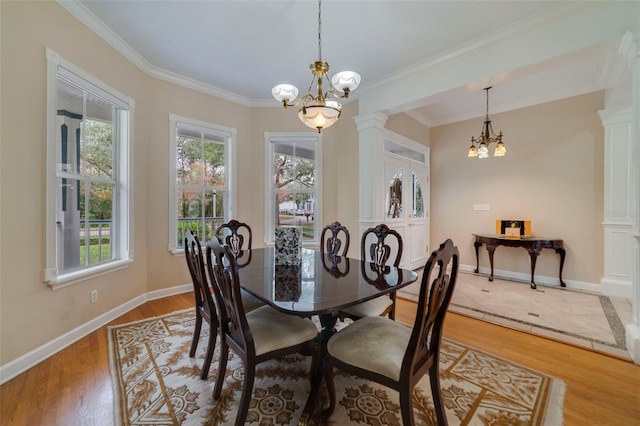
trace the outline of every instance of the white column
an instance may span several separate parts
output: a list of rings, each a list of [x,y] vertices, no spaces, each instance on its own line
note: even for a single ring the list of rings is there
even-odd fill
[[[387,119],[386,115],[377,112],[355,118],[359,134],[359,230],[358,235],[362,235],[363,231],[368,228],[384,222],[385,200],[384,161],[384,127]]]
[[[598,111],[604,127],[604,219],[603,223],[604,233],[604,276],[601,280],[602,293],[608,295],[630,299],[632,295],[632,260],[631,256],[632,242],[631,232],[633,223],[631,190],[633,186],[632,166],[632,120],[630,107],[622,110],[607,110]]]
[[[625,325],[626,346],[636,364],[640,366],[640,30],[636,29],[635,32],[626,32],[620,47],[620,53],[625,56],[630,67],[632,79],[631,135],[631,147],[630,151],[631,165],[631,187],[629,188],[631,196],[630,204],[631,234],[631,246],[630,250],[631,266],[632,295],[631,297],[633,313],[632,318],[632,323]]]

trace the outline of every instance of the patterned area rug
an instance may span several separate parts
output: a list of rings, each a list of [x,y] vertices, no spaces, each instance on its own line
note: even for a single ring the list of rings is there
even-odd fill
[[[193,308],[158,317],[108,328],[110,365],[114,391],[116,425],[222,425],[233,424],[242,386],[243,362],[231,352],[228,364],[225,383],[220,401],[213,401],[212,392],[217,371],[218,345],[207,381],[199,379],[199,372],[204,358],[208,328],[204,324],[196,358],[189,358],[188,353],[195,321]],[[563,381],[446,339],[441,351],[441,383],[448,421],[452,425],[561,425],[565,386]],[[308,372],[310,359],[302,356],[291,356],[261,365],[257,371],[247,424],[282,425],[297,424],[309,390]],[[326,424],[401,425],[397,392],[368,381],[340,373],[336,369],[336,410]],[[417,424],[436,425],[428,378],[426,375],[414,390],[414,413]]]

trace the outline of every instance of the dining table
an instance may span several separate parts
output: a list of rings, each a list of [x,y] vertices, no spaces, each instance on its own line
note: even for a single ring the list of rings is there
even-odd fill
[[[313,414],[324,374],[327,342],[335,330],[339,312],[343,309],[393,292],[416,281],[417,272],[392,266],[379,266],[365,260],[330,255],[316,250],[301,248],[300,263],[288,264],[281,264],[273,247],[251,249],[249,253],[244,253],[244,259],[250,258],[239,270],[240,285],[247,291],[277,310],[287,314],[310,318],[317,315],[320,323],[320,361],[311,375],[311,389],[298,424],[306,425]]]

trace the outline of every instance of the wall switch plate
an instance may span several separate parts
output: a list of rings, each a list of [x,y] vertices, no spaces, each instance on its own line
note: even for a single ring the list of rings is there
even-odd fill
[[[482,211],[486,211],[490,210],[490,205],[488,204],[474,204],[473,206],[473,210]]]

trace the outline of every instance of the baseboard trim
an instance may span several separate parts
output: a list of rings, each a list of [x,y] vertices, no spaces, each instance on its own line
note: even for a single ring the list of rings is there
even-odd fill
[[[632,282],[630,281],[619,280],[608,278],[602,278],[600,284],[601,284],[602,292],[604,295],[630,299],[632,298]]]
[[[186,292],[192,290],[193,287],[190,283],[170,288],[152,291],[136,297],[72,330],[54,339],[18,358],[0,366],[0,385],[10,380],[23,372],[36,365],[85,336],[105,325],[140,305],[148,301]]]
[[[530,283],[531,274],[498,269],[494,269],[494,277],[500,279],[521,282]],[[602,294],[602,288],[600,284],[573,280],[564,279],[567,288],[583,291],[587,291]],[[534,277],[535,284],[550,287],[560,287],[559,277],[555,276],[546,276],[536,274]],[[475,269],[475,265],[460,265],[460,270],[467,272],[474,273]],[[480,267],[479,272],[480,274],[489,276],[491,271],[489,267]]]

